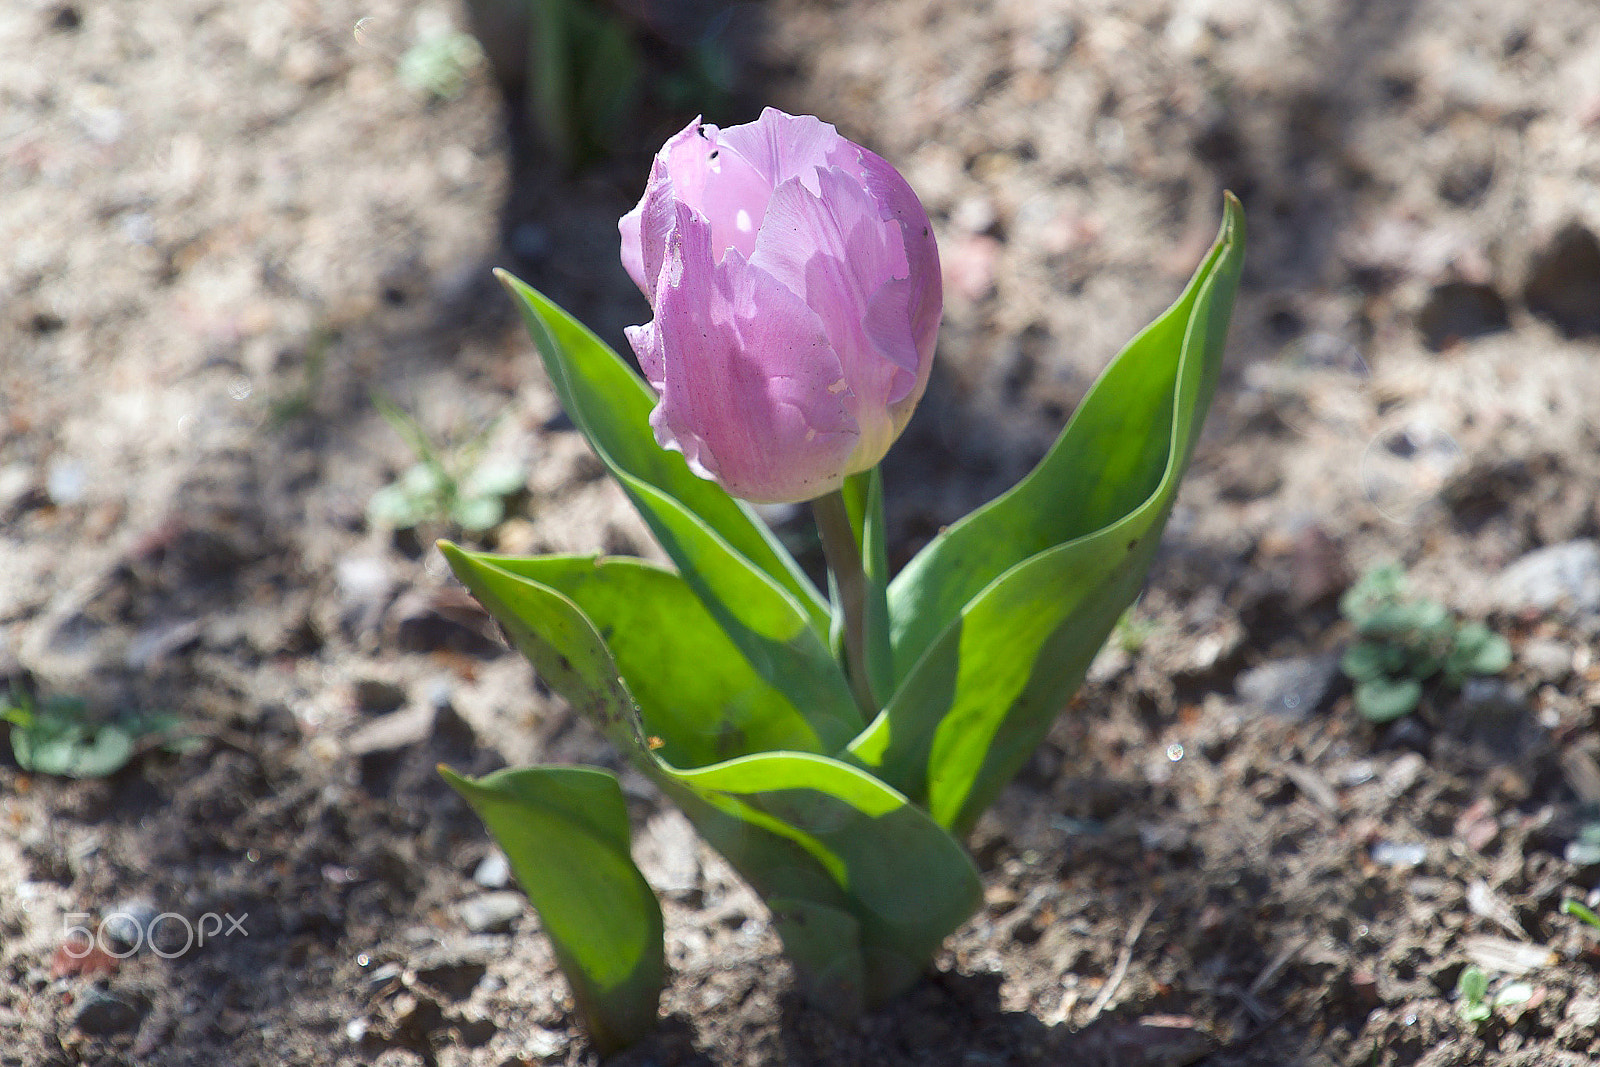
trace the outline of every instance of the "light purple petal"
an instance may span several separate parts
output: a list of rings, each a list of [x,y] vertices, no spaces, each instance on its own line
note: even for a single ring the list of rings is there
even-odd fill
[[[658,203],[664,200],[685,204],[710,223],[714,256],[719,260],[726,250],[734,247],[747,257],[752,252],[773,186],[741,156],[724,148],[718,128],[697,120],[667,142],[653,164],[650,189],[657,194],[655,226],[651,225],[652,206],[644,206],[642,261],[648,266],[668,223],[661,215],[670,215],[670,206]]]
[[[865,434],[881,441],[884,450],[892,439],[886,406],[913,390],[920,365],[899,288],[889,284],[906,273],[898,230],[884,227],[877,204],[860,183],[837,167],[817,173],[821,196],[813,195],[792,178],[776,191],[752,261],[767,270],[816,309],[844,368]]]
[[[658,286],[654,327],[664,356],[660,403],[650,418],[661,445],[681,451],[699,473],[712,475],[734,495],[758,502],[803,501],[838,487],[859,439],[857,424],[847,405],[842,368],[816,315],[793,293],[735,251],[713,265],[710,225],[681,207],[676,246]]]
[[[880,204],[880,218],[899,222],[908,276],[912,284],[908,305],[910,326],[920,361],[915,396],[920,396],[925,385],[933,356],[942,312],[942,277],[937,246],[926,211],[910,185],[891,165],[871,151],[858,149],[861,178],[868,192]]]
[[[652,297],[654,277],[647,273],[643,247],[642,218],[650,194],[664,174],[659,173],[659,165],[653,161],[650,176],[645,192],[636,206],[619,220],[619,229],[621,240],[621,259],[625,270],[648,299]]]
[[[667,248],[676,224],[677,188],[660,156],[653,163],[649,184],[640,205],[641,249],[645,295],[653,304],[661,270],[667,254]]]
[[[624,334],[637,357],[646,379],[659,394],[665,376],[664,357],[660,332],[654,320],[650,324],[625,327]]]
[[[839,135],[835,127],[810,116],[793,116],[769,106],[755,122],[728,128],[719,135],[722,143],[732,149],[761,175],[771,190],[792,179],[798,178],[815,194],[818,190],[815,174],[818,169],[841,164],[851,158],[856,147]]]

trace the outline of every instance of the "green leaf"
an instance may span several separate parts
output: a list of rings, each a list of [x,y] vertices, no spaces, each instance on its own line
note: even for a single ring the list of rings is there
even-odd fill
[[[756,751],[783,749],[821,752],[824,747],[816,730],[788,698],[758,675],[679,575],[638,559],[559,556],[523,558],[452,552],[452,563],[476,572],[471,586],[528,580],[558,591],[580,608],[605,641],[629,693],[639,707],[645,733],[663,739],[662,758],[678,766],[697,767]]]
[[[132,759],[135,741],[128,732],[113,724],[93,726],[77,724],[59,726],[47,723],[33,729],[13,730],[12,738],[13,752],[19,766],[31,772],[77,778],[100,778],[115,773]]]
[[[967,828],[1030,755],[1141,585],[1216,384],[1243,252],[1242,211],[1230,196],[1218,240],[1179,300],[1111,362],[1042,463],[1016,487],[938,536],[892,583],[888,592],[895,667],[904,677],[888,708],[851,744],[850,753],[914,798],[926,797],[929,810],[941,825]]]
[[[856,767],[822,756],[797,753],[758,753],[687,773],[665,769],[675,786],[689,790],[703,806],[683,805],[703,834],[765,898],[830,908],[847,913],[858,926],[856,944],[844,942],[848,924],[801,921],[780,926],[787,950],[800,967],[805,961],[834,960],[821,975],[806,972],[802,978],[821,1004],[847,1011],[858,1002],[873,1006],[904,990],[920,975],[943,940],[974,912],[981,901],[981,883],[967,853],[956,840],[905,797]],[[858,966],[839,955],[857,953],[865,988],[859,992],[828,987]]]
[[[647,523],[655,529],[659,523],[650,500],[640,500],[629,486],[642,483],[678,503],[702,522],[726,546],[766,574],[792,596],[821,635],[826,634],[829,622],[828,605],[788,552],[748,505],[731,497],[715,483],[694,475],[679,453],[660,448],[647,421],[656,399],[648,385],[604,342],[542,294],[502,270],[496,274],[519,307],[563,407],[608,469],[621,480]],[[681,569],[687,569],[684,560],[675,560]]]
[[[1480,623],[1470,623],[1463,627],[1458,638],[1458,648],[1464,651],[1458,666],[1463,674],[1494,675],[1503,672],[1510,666],[1512,659],[1512,650],[1507,640],[1502,636],[1491,632]]]
[[[1340,663],[1341,670],[1351,680],[1359,682],[1381,677],[1393,669],[1389,663],[1388,646],[1369,641],[1359,641],[1347,649],[1341,658]]]
[[[1567,899],[1562,902],[1560,909],[1563,914],[1576,917],[1596,929],[1600,929],[1600,916],[1579,901],[1571,899]]]
[[[739,647],[758,674],[785,693],[796,706],[804,709],[829,750],[841,750],[862,726],[861,713],[839,660],[834,656],[824,632],[813,628],[792,597],[768,576],[731,551],[694,514],[650,486],[631,483],[623,476],[624,487],[654,515],[654,531],[665,552],[679,563],[681,575],[731,640]]]
[[[1398,564],[1388,563],[1372,569],[1365,574],[1340,597],[1340,613],[1360,629],[1367,617],[1382,603],[1396,599],[1404,593],[1404,572]]]
[[[635,756],[646,746],[634,704],[620,679],[619,671],[594,625],[570,598],[543,584],[515,576],[448,542],[439,542],[439,548],[455,574],[502,627],[509,641],[528,659],[541,679],[562,695],[624,753]]]
[[[502,272],[499,276],[518,302],[565,408],[626,493],[684,577],[759,674],[782,691],[816,723],[826,745],[840,750],[863,725],[850,685],[826,641],[831,614],[797,564],[748,507],[690,471],[679,454],[661,449],[647,422],[655,396],[612,350],[545,297]]]
[[[496,496],[473,496],[459,498],[455,503],[451,517],[465,532],[479,532],[490,529],[499,524],[504,517],[505,509],[502,501]]]
[[[860,949],[860,925],[846,910],[808,899],[774,896],[766,899],[774,926],[806,989],[806,994],[813,1004],[836,1017],[851,1017],[864,1010],[867,981]]]
[[[505,853],[518,880],[537,911],[597,1047],[604,1054],[632,1043],[655,1028],[665,973],[662,915],[656,898],[630,856],[627,808],[616,779],[607,772],[583,767],[539,766],[497,772],[480,779],[467,779],[442,766],[440,772],[477,812]]]
[[[959,843],[897,792],[857,768],[820,755],[766,751],[688,771],[674,766],[648,748],[631,696],[599,631],[572,599],[553,588],[513,574],[446,543],[440,547],[458,575],[501,623],[541,676],[593,722],[683,807],[705,838],[764,896],[808,902],[846,912],[859,926],[853,943],[835,944],[845,923],[793,924],[789,937],[821,939],[826,945],[795,944],[796,960],[820,960],[842,952],[858,954],[865,987],[846,1000],[870,1002],[898,991],[915,979],[945,936],[969,916],[982,896],[977,874]]]
[[[11,724],[11,743],[14,757],[21,768],[29,772],[77,778],[96,778],[108,776],[125,766],[134,756],[136,736],[141,732],[133,721],[126,723],[92,721],[84,701],[68,697],[55,697],[36,707],[26,694],[13,693],[11,704],[0,718]]]
[[[1408,677],[1400,678],[1380,677],[1360,682],[1355,689],[1354,698],[1357,709],[1364,717],[1376,723],[1387,723],[1409,713],[1417,707],[1422,693],[1421,683],[1415,678]]]
[[[1010,568],[1039,553],[1113,525],[1149,505],[1184,466],[1215,384],[1243,252],[1243,217],[1237,202],[1229,195],[1219,238],[1176,303],[1128,344],[1099,377],[1048,454],[1020,484],[941,533],[896,577],[889,590],[896,666],[904,674],[972,599]]]
[[[576,99],[578,120],[585,135],[586,147],[598,150],[608,148],[607,139],[631,102],[639,77],[641,61],[632,33],[618,18],[597,5],[587,4],[582,9],[589,19],[581,40],[582,54],[577,69],[578,79]]]
[[[1470,964],[1461,973],[1458,979],[1456,991],[1458,1001],[1457,1010],[1462,1019],[1470,1023],[1480,1023],[1490,1018],[1492,1014],[1492,1009],[1486,998],[1489,982],[1487,973],[1481,968]]]

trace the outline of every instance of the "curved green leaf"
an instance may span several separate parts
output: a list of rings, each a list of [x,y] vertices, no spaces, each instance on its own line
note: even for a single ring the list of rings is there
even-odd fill
[[[1171,487],[1183,470],[1213,392],[1243,252],[1243,213],[1237,201],[1229,194],[1219,237],[1176,303],[1130,342],[1098,378],[1047,455],[1021,483],[941,533],[897,575],[889,590],[895,662],[902,678],[975,596],[1013,566],[1037,554],[1116,523],[1151,501],[1159,490]]]
[[[1408,714],[1418,706],[1422,693],[1421,681],[1413,677],[1399,677],[1382,676],[1358,682],[1354,691],[1354,703],[1363,716],[1375,723],[1387,723]]]
[[[824,976],[807,973],[804,979],[824,1005],[877,1004],[907,988],[921,974],[943,940],[971,915],[981,901],[981,882],[962,845],[902,795],[858,768],[821,755],[776,752],[755,754],[691,772],[663,768],[673,783],[725,818],[718,820],[685,804],[703,834],[765,898],[841,910],[857,923],[857,945],[837,944],[843,924],[801,921],[779,929],[797,966],[855,949],[865,987],[860,993],[827,986],[858,965],[842,960]]]
[[[466,779],[441,766],[441,773],[475,810],[504,851],[519,882],[537,911],[597,1047],[604,1053],[626,1046],[646,1035],[656,1025],[660,993],[665,981],[662,917],[658,901],[630,857],[627,809],[616,779],[604,770],[567,766],[538,766],[497,772],[479,779]]]
[[[720,486],[691,472],[681,454],[660,448],[647,421],[656,399],[648,385],[601,339],[545,296],[503,270],[496,274],[519,308],[565,410],[613,475],[625,474],[669,497],[698,518],[735,552],[761,570],[792,595],[819,633],[827,633],[828,605],[792,557],[747,504],[728,495]],[[633,500],[653,530],[656,525],[649,501]]]
[[[1177,303],[1130,344],[1105,371],[1043,462],[1018,486],[935,539],[889,587],[897,667],[908,672],[886,710],[850,746],[850,754],[927,807],[939,824],[963,830],[970,825],[1032,753],[1142,583],[1215,386],[1243,252],[1241,212],[1231,196],[1218,241]]]
[[[786,927],[797,963],[849,952],[859,956],[864,988],[841,1001],[824,995],[824,1003],[873,1002],[896,993],[915,979],[945,936],[969,916],[981,897],[977,874],[961,845],[902,795],[856,767],[820,755],[790,752],[760,752],[689,771],[673,766],[648,748],[632,698],[599,631],[573,600],[557,590],[444,544],[440,547],[460,578],[503,625],[514,644],[532,661],[537,671],[678,801],[701,832],[763,896],[831,908],[848,914],[859,927],[852,943],[836,943],[848,924],[796,922]],[[841,963],[844,973],[857,965]]]
[[[624,684],[639,707],[645,732],[663,740],[662,757],[678,766],[697,767],[757,751],[780,749],[818,752],[825,748],[813,727],[788,698],[757,674],[680,575],[635,558],[556,556],[522,558],[472,554],[473,566],[483,568],[482,583],[500,581],[496,571],[558,590],[582,610],[606,642]]]
[[[653,516],[652,527],[664,550],[678,563],[683,578],[756,671],[802,709],[829,750],[841,750],[864,723],[845,674],[826,641],[826,631],[814,628],[789,593],[726,546],[698,517],[667,495],[622,473],[618,479],[643,512]]]

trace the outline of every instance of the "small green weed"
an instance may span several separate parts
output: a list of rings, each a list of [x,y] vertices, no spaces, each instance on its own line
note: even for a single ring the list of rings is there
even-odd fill
[[[1489,995],[1489,977],[1483,969],[1475,965],[1468,965],[1461,973],[1456,986],[1458,1015],[1466,1022],[1475,1026],[1488,1021],[1497,1009],[1510,1008],[1527,1003],[1533,995],[1534,989],[1528,982],[1515,981],[1503,984],[1491,999]]]
[[[323,379],[329,350],[340,337],[337,330],[327,326],[320,326],[313,330],[306,343],[300,381],[294,389],[270,401],[268,411],[269,422],[275,428],[281,428],[312,413]]]
[[[401,82],[414,92],[442,100],[450,100],[459,96],[466,87],[468,74],[483,60],[483,52],[477,40],[469,34],[445,29],[422,36],[400,57],[398,73]]]
[[[1130,655],[1138,653],[1148,641],[1160,628],[1159,622],[1154,618],[1141,617],[1137,615],[1139,605],[1136,601],[1119,618],[1113,631],[1113,639],[1122,650]]]
[[[86,703],[79,698],[58,696],[37,705],[27,693],[14,689],[9,700],[1,703],[0,719],[11,724],[10,737],[14,757],[20,767],[29,772],[77,778],[107,777],[124,767],[138,752],[142,743],[166,736],[159,746],[170,751],[182,751],[192,739],[179,735],[179,718],[168,712],[143,713],[99,722],[89,713]]]
[[[1562,902],[1560,909],[1563,914],[1578,918],[1592,927],[1600,930],[1600,916],[1591,909],[1576,900],[1567,899]]]
[[[411,447],[419,459],[394,482],[377,491],[368,503],[368,521],[406,531],[429,523],[453,525],[468,533],[481,533],[499,524],[505,518],[507,501],[525,489],[527,470],[520,462],[485,460],[483,454],[492,425],[462,445],[450,449],[436,444],[414,418],[380,396],[372,399],[382,416]]]
[[[1425,683],[1437,677],[1446,686],[1457,689],[1468,676],[1497,674],[1509,667],[1512,652],[1506,640],[1478,622],[1463,622],[1437,601],[1408,597],[1402,570],[1393,564],[1371,570],[1341,597],[1340,610],[1359,636],[1340,661],[1342,670],[1355,684],[1355,705],[1366,718],[1382,724],[1414,711],[1422,696]]]

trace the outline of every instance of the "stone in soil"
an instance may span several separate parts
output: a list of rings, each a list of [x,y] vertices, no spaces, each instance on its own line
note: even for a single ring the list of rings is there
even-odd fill
[[[1501,572],[1495,583],[1495,600],[1500,607],[1510,612],[1569,610],[1580,616],[1600,614],[1600,543],[1592,539],[1582,539],[1538,549],[1523,556]]]
[[[430,590],[414,590],[397,600],[391,612],[395,628],[395,642],[403,651],[415,653],[450,651],[482,657],[491,657],[504,651],[504,646],[494,637],[494,623],[485,611],[464,591],[446,588]]]
[[[473,881],[483,888],[493,890],[504,889],[511,884],[512,874],[509,863],[503,852],[498,849],[493,849],[477,864],[473,874]]]
[[[353,556],[340,560],[336,568],[335,577],[340,603],[340,623],[353,635],[357,636],[376,629],[394,593],[397,582],[388,564],[380,557]]]
[[[132,900],[119,903],[102,916],[99,930],[118,952],[144,947],[150,937],[152,924],[158,917],[158,909],[146,901]]]
[[[425,951],[412,961],[411,970],[419,981],[449,998],[459,1000],[466,999],[486,973],[491,954],[498,947],[491,938],[487,944],[484,939],[475,938],[446,943]]]
[[[1509,315],[1505,301],[1492,286],[1459,281],[1451,281],[1435,287],[1417,316],[1417,325],[1429,350],[1440,351],[1460,342],[1509,329]]]
[[[1519,687],[1503,679],[1494,677],[1473,677],[1465,680],[1453,708],[1445,720],[1445,732],[1459,739],[1480,746],[1500,759],[1512,759],[1524,753],[1537,742],[1540,732],[1530,713],[1526,695]]]
[[[1530,311],[1552,323],[1565,337],[1572,338],[1600,333],[1600,239],[1580,224],[1572,223],[1560,230],[1549,243],[1533,257],[1523,295]]]
[[[353,693],[356,704],[362,711],[381,713],[390,712],[399,708],[405,703],[407,695],[406,690],[403,686],[386,680],[371,678],[359,679],[354,685]]]
[[[89,1036],[106,1036],[137,1031],[144,1017],[145,1009],[133,1001],[94,986],[83,991],[72,1016],[72,1027]]]
[[[1292,658],[1268,662],[1243,672],[1236,681],[1236,690],[1240,698],[1255,709],[1293,719],[1302,719],[1323,708],[1335,692],[1339,680],[1338,657],[1331,655]]]
[[[1518,651],[1517,660],[1538,680],[1558,685],[1572,673],[1574,662],[1573,648],[1561,642],[1543,638],[1530,638]]]
[[[501,933],[510,932],[515,922],[523,913],[525,905],[524,897],[516,891],[498,891],[480,894],[462,901],[457,907],[457,914],[469,931],[475,934]]]

